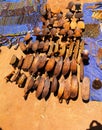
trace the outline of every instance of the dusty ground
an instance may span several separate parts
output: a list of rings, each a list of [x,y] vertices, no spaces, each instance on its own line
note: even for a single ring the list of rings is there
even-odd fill
[[[53,93],[48,100],[49,101],[41,100],[37,100],[35,96],[35,93],[31,93],[29,96],[27,101],[26,102],[23,98],[23,93],[24,95],[23,89],[17,87],[17,85],[9,83],[6,84],[4,78],[9,72],[11,72],[12,68],[9,64],[10,59],[13,54],[16,54],[19,59],[22,53],[19,49],[16,52],[13,48],[9,50],[7,47],[1,47],[2,51],[0,55],[0,128],[2,128],[2,130],[49,130],[77,130],[85,130],[90,128],[90,123],[94,120],[100,123],[102,123],[102,103],[100,102],[95,102],[83,103],[81,99],[81,95],[79,93],[79,97],[77,101],[72,101],[68,104],[67,105],[64,101],[61,105],[58,101],[57,97],[53,97]],[[49,0],[51,5],[51,7],[56,8],[55,6],[60,7],[63,9],[66,7],[68,0]],[[102,126],[101,125],[97,126],[97,129],[94,128],[89,130],[102,130]]]

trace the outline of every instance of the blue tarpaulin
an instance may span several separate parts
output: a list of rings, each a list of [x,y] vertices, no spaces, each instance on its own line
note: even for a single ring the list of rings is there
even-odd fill
[[[20,2],[20,0],[1,0],[1,2]]]
[[[102,82],[102,70],[97,66],[96,61],[96,57],[94,56],[90,53],[89,58],[89,64],[84,67],[85,76],[88,76],[90,78],[91,82],[91,86],[90,91],[91,89],[90,97],[90,101],[94,100],[97,101],[102,101],[102,88],[98,90],[95,90],[92,86],[92,82],[95,78],[99,78]],[[86,4],[85,3],[83,8],[84,16],[84,20],[87,25],[87,23],[90,24],[94,23],[97,24],[100,22],[98,20],[94,19],[92,19],[92,10],[88,9],[85,8],[88,6],[96,4],[94,3],[87,3]],[[96,44],[100,47],[102,47],[102,41],[96,43],[97,42],[95,41],[100,40],[102,39],[102,33],[100,30],[100,35],[99,33],[98,37],[94,38],[89,38],[91,37],[84,38],[84,39],[87,44],[85,47],[86,49],[90,50],[90,44],[94,44],[97,43]],[[91,47],[93,54],[97,53],[95,51],[97,51],[97,49],[95,50],[94,45],[92,45],[93,47],[92,49]],[[101,7],[100,9],[102,9]]]

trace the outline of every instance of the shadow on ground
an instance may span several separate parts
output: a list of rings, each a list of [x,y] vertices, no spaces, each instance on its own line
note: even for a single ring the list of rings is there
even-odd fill
[[[102,124],[95,120],[93,120],[90,124],[89,129],[85,129],[88,130],[102,130]]]

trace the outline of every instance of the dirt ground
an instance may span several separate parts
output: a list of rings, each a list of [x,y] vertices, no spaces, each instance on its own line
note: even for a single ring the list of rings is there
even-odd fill
[[[24,89],[22,88],[17,87],[17,85],[5,82],[4,77],[13,69],[9,64],[10,59],[13,54],[17,54],[16,55],[19,59],[21,55],[23,55],[19,48],[16,52],[13,48],[9,50],[7,47],[1,47],[2,52],[0,54],[0,130],[51,130],[88,130],[86,129],[93,130],[102,130],[102,103],[100,102],[95,102],[83,103],[82,98],[81,100],[81,95],[79,92],[79,98],[75,101],[70,101],[68,105],[64,101],[61,105],[58,101],[58,98],[56,97],[52,94],[46,102],[44,99],[40,100],[36,99],[35,94],[36,93],[30,93],[28,99],[25,101],[23,97],[24,91]],[[56,7],[63,9],[67,6],[68,0],[51,0],[47,1],[51,4],[51,8],[56,9]]]

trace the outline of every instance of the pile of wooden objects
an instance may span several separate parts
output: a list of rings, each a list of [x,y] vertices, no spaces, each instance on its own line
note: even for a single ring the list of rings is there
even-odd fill
[[[58,98],[61,103],[64,98],[67,102],[71,99],[77,99],[79,91],[79,85],[81,81],[82,83],[81,88],[82,100],[87,101],[89,100],[90,94],[90,81],[88,77],[84,77],[84,63],[88,62],[88,51],[84,49],[85,42],[82,39],[82,34],[85,28],[85,25],[83,19],[82,20],[83,14],[81,8],[82,8],[80,3],[77,3],[69,2],[67,8],[67,13],[64,15],[61,11],[57,13],[52,12],[50,8],[46,5],[41,8],[41,18],[40,18],[43,24],[42,29],[38,28],[40,27],[35,27],[33,32],[36,37],[36,39],[33,43],[31,36],[32,35],[28,32],[24,38],[24,41],[18,43],[20,48],[25,54],[25,56],[23,56],[19,60],[18,57],[14,55],[12,57],[10,63],[15,69],[15,70],[5,77],[6,81],[16,82],[17,83],[19,87],[24,87],[24,97],[26,100],[28,95],[31,90],[35,90],[36,92],[36,97],[39,98],[43,98],[48,99],[49,96],[51,92],[58,96]],[[28,77],[25,73],[26,72],[30,72],[29,73]]]

